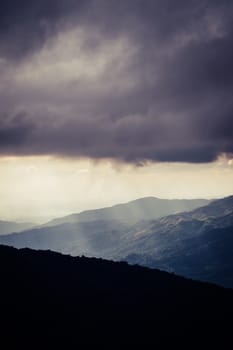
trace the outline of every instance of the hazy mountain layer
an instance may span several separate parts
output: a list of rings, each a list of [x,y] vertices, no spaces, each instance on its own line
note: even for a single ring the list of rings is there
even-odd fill
[[[0,221],[0,235],[3,235],[15,232],[20,232],[30,228],[34,226],[34,224],[32,223],[19,223],[7,221]]]
[[[105,208],[85,211],[78,214],[74,214],[61,218],[55,219],[49,222],[46,226],[52,226],[67,223],[87,222],[92,221],[106,221],[117,220],[129,224],[133,224],[140,221],[145,220],[153,220],[161,217],[180,212],[189,211],[202,206],[207,205],[210,201],[204,199],[184,200],[174,200],[160,199],[153,197],[147,197],[145,198],[138,199],[125,204],[119,204],[112,207]]]
[[[112,252],[118,247],[122,247],[127,240],[127,238],[131,233],[129,226],[122,224],[117,221],[98,221],[94,222],[88,222],[72,224],[69,223],[51,227],[38,228],[26,231],[16,234],[11,234],[6,236],[0,237],[0,244],[4,244],[16,247],[17,248],[22,248],[27,247],[35,249],[49,249],[74,255],[80,255],[110,257],[112,256]]]

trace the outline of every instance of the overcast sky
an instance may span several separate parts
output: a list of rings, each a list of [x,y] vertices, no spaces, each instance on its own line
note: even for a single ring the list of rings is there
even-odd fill
[[[0,192],[3,196],[0,216],[14,217],[23,216],[23,211],[30,207],[35,216],[49,215],[98,206],[145,195],[154,195],[172,197],[201,197],[219,196],[232,193],[233,115],[233,2],[228,0],[58,0],[1,0],[0,20]],[[68,181],[67,172],[74,167],[80,176]],[[40,189],[33,206],[28,201],[28,196],[36,196],[35,187]],[[20,165],[32,170],[25,173],[17,173]],[[24,188],[24,196],[14,198],[13,188],[16,195]],[[174,191],[174,182],[179,167],[179,180]],[[108,179],[103,183],[102,174],[108,170]],[[53,199],[56,193],[61,194],[60,201]],[[58,182],[63,186],[62,195],[58,190]],[[214,170],[217,175],[207,177]],[[83,189],[89,187],[88,194]],[[28,190],[24,183],[30,184]]]

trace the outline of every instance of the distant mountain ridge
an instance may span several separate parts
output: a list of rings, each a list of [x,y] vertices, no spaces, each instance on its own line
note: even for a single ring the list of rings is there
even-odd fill
[[[154,220],[161,217],[180,212],[189,211],[208,204],[211,200],[201,199],[161,199],[154,197],[145,197],[127,203],[114,205],[115,206],[98,209],[84,211],[76,214],[72,214],[65,217],[55,219],[42,226],[53,226],[67,223],[71,223],[95,221],[106,221],[117,220],[128,224],[132,224],[144,220]]]
[[[28,229],[34,226],[36,226],[32,223],[19,223],[8,221],[4,221],[0,220],[0,235],[4,235],[9,234],[15,232],[20,232]]]
[[[61,224],[56,226],[36,228],[19,233],[10,234],[0,237],[0,244],[10,245],[19,248],[45,249],[44,250],[49,249],[67,254],[71,254],[75,256],[81,255],[111,258],[113,250],[117,247],[122,244],[124,245],[128,235],[130,232],[130,227],[117,221],[97,221]]]
[[[200,207],[192,211],[192,217],[196,219],[202,220],[206,218],[206,217],[211,218],[211,217],[215,218],[226,215],[231,214],[233,211],[233,196],[229,196],[221,199],[213,200],[205,206],[201,207]],[[185,216],[185,212],[183,215]]]

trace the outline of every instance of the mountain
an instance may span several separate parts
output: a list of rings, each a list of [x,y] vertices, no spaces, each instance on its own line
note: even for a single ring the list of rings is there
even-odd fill
[[[159,242],[158,246],[152,243],[152,247],[157,246],[155,250],[151,249],[139,249],[136,247],[123,259],[133,264],[137,264],[154,268],[159,268],[163,270],[172,272],[190,278],[215,283],[226,287],[233,288],[233,258],[232,254],[233,250],[233,226],[206,231],[200,236],[191,236],[188,238],[184,238],[184,237],[172,239],[166,244]],[[147,241],[146,243],[148,246],[151,242]]]
[[[0,235],[3,235],[8,234],[14,232],[20,232],[30,228],[34,226],[34,224],[30,223],[19,223],[7,221],[1,221],[0,219]]]
[[[70,341],[80,345],[80,343],[96,343],[102,340],[116,344],[120,337],[124,344],[131,343],[135,344],[141,340],[144,344],[157,344],[159,339],[165,344],[166,339],[184,339],[203,341],[203,335],[210,343],[214,338],[214,324],[219,334],[222,326],[225,332],[233,315],[233,291],[221,288],[217,286],[185,279],[159,270],[151,270],[146,268],[92,258],[75,258],[48,251],[33,251],[29,249],[18,250],[13,248],[0,246],[0,274],[1,278],[0,299],[1,319],[0,317],[1,343],[6,339],[8,347],[11,341],[15,339],[18,347],[22,340],[29,340],[31,345],[50,338],[54,347],[61,344],[61,340]],[[221,341],[222,346],[226,336]]]
[[[169,271],[188,277],[216,283],[233,288],[233,196],[214,201],[205,207],[197,209],[189,213],[183,213],[162,218],[153,222],[135,226],[135,239],[121,250],[117,252],[116,256],[131,263],[136,263],[144,266],[160,268]]]
[[[26,247],[34,249],[49,249],[60,252],[75,255],[81,255],[111,258],[112,252],[115,248],[123,245],[130,233],[130,227],[117,221],[104,221],[72,223],[68,223],[55,226],[37,228],[18,233],[7,235],[0,237],[0,244],[9,245],[18,248],[22,248]]]
[[[49,249],[75,256],[82,255],[100,257],[117,261],[123,260],[132,263],[173,272],[188,277],[220,284],[227,287],[233,287],[233,257],[231,253],[233,249],[232,233],[233,223],[233,197],[228,197],[223,199],[214,201],[203,207],[191,211],[165,217],[152,221],[142,221],[130,226],[117,220],[96,221],[73,223],[67,223],[50,227],[43,227],[25,231],[19,234],[13,234],[0,237],[0,244],[10,245],[18,248]]]
[[[62,224],[67,223],[71,223],[95,221],[108,221],[115,220],[129,224],[133,224],[140,221],[145,220],[153,220],[161,217],[180,212],[189,211],[202,206],[207,205],[210,201],[205,199],[177,200],[160,199],[155,197],[147,197],[132,201],[128,203],[115,205],[111,207],[104,208],[93,210],[84,211],[78,214],[74,214],[64,217],[55,219],[44,225],[45,226],[53,226]]]
[[[210,219],[211,218],[215,218],[227,216],[228,214],[232,214],[233,210],[233,196],[229,196],[222,199],[220,199],[212,201],[207,205],[203,207],[198,208],[191,213],[192,219],[202,220],[206,220],[206,218]],[[184,212],[183,217],[188,216],[186,217],[190,217],[190,213],[185,213]]]

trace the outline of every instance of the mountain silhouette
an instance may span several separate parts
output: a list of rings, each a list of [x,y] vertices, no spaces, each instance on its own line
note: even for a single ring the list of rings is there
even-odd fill
[[[212,323],[219,327],[228,325],[228,321],[233,315],[233,291],[209,284],[193,281],[164,272],[136,266],[130,266],[125,263],[117,263],[94,258],[76,258],[48,251],[35,251],[28,249],[18,250],[10,247],[0,246],[0,260],[1,282],[0,296],[1,320],[1,341],[6,337],[8,343],[14,336],[19,343],[19,335],[30,339],[36,330],[37,336],[31,344],[36,343],[47,334],[53,341],[53,345],[59,345],[60,338],[71,339],[79,344],[83,339],[86,343],[98,341],[95,337],[103,336],[106,340],[108,335],[107,328],[101,328],[108,323],[111,332],[117,331],[125,322],[127,327],[126,337],[125,341],[137,342],[138,337],[145,343],[155,342],[161,339],[178,337],[185,338],[190,331],[195,339],[201,339],[201,335],[209,336],[208,330],[213,332]],[[141,330],[133,334],[133,340],[130,326],[136,325],[135,330]],[[153,333],[149,331],[148,321],[152,327]],[[84,327],[86,331],[85,335],[80,331]],[[206,325],[203,329],[200,324]]]

